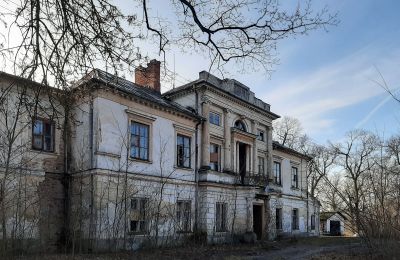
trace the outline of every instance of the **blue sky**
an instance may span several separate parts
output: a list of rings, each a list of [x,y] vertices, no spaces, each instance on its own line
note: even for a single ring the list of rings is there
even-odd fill
[[[358,128],[364,128],[388,136],[394,133],[399,133],[400,127],[400,105],[391,99],[385,91],[373,81],[381,81],[378,70],[382,73],[388,85],[393,89],[400,88],[400,1],[373,1],[337,0],[335,1],[314,1],[315,8],[319,8],[327,5],[332,12],[338,12],[340,22],[337,26],[329,28],[329,33],[323,30],[313,31],[307,36],[283,40],[278,46],[279,57],[280,61],[271,75],[266,75],[262,72],[249,73],[244,75],[231,73],[229,77],[234,78],[249,86],[260,98],[271,104],[271,110],[281,115],[287,115],[297,117],[301,121],[306,132],[317,142],[324,143],[328,140],[335,141],[339,140],[347,131]],[[185,79],[196,79],[200,70],[207,70],[207,61],[196,56],[184,55],[176,52],[175,57],[176,71],[180,76],[181,81]],[[297,5],[297,1],[292,3]],[[166,84],[166,88],[171,87]]]
[[[400,132],[400,105],[390,98],[386,92],[373,81],[381,81],[379,71],[392,89],[400,89],[400,0],[337,0],[333,1],[323,0],[313,0],[313,6],[317,10],[325,6],[333,13],[338,12],[339,25],[329,28],[329,33],[323,30],[311,31],[309,35],[286,39],[278,43],[278,57],[280,61],[272,74],[267,75],[263,71],[242,73],[237,73],[233,64],[227,67],[230,78],[234,78],[250,87],[258,96],[271,105],[271,110],[282,116],[286,115],[298,118],[301,122],[306,133],[317,142],[324,143],[328,140],[335,141],[340,140],[347,131],[358,128],[364,128],[387,136]],[[178,74],[176,86],[198,78],[198,72],[209,68],[209,61],[201,54],[182,53],[178,48],[171,47],[168,51],[166,58],[169,68],[173,69],[175,62],[175,70]],[[174,12],[170,1],[152,0],[150,4],[150,15],[160,15],[168,19]],[[157,50],[158,44],[157,39],[151,38],[142,46],[143,56],[147,55],[151,58],[162,59]],[[132,1],[114,0],[123,11],[138,10]],[[289,6],[293,9],[306,1],[286,1],[284,6]],[[162,82],[162,92],[172,88],[172,82]],[[173,24],[169,30],[175,30]],[[132,75],[124,75],[129,79]]]

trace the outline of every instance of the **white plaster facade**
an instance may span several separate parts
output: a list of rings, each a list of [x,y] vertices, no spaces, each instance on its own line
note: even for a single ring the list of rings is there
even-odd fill
[[[287,148],[273,145],[272,136],[272,121],[280,117],[270,111],[270,105],[256,98],[249,88],[241,83],[230,79],[222,80],[202,71],[198,80],[162,95],[152,90],[94,69],[72,92],[74,99],[68,115],[68,142],[63,147],[61,130],[55,133],[56,151],[36,161],[44,173],[48,157],[60,155],[62,163],[60,170],[69,178],[65,190],[67,205],[66,220],[71,246],[96,250],[134,249],[147,243],[151,245],[172,244],[193,237],[202,236],[211,244],[242,239],[243,235],[254,232],[258,239],[274,239],[282,235],[319,235],[319,203],[314,199],[308,198],[306,174],[308,157]],[[133,123],[144,125],[148,129],[146,135],[148,155],[145,160],[131,157]],[[178,153],[178,136],[186,137],[190,144],[184,161],[190,160],[189,166],[179,166]],[[274,182],[273,161],[281,162],[281,185]],[[291,188],[291,170],[294,165],[298,170],[298,188]],[[282,208],[282,228],[276,228],[276,208]],[[293,228],[292,209],[298,209],[298,228]],[[214,122],[210,123],[210,113],[217,115]],[[315,228],[311,228],[311,215],[313,215]]]

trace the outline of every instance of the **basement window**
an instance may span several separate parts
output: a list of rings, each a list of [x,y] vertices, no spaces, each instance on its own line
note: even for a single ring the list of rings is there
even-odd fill
[[[34,150],[38,150],[48,152],[54,152],[54,133],[55,131],[54,122],[44,119],[34,119],[33,121],[32,132],[32,147]]]
[[[177,214],[178,232],[190,232],[191,230],[191,202],[190,200],[188,201],[178,201],[177,204]]]
[[[227,203],[217,202],[216,205],[216,232],[223,232],[227,231],[226,219],[227,217]]]
[[[147,218],[148,200],[147,198],[133,198],[131,199],[130,220],[130,227],[129,231],[133,233],[142,234],[148,233],[147,232],[147,226],[148,222]]]

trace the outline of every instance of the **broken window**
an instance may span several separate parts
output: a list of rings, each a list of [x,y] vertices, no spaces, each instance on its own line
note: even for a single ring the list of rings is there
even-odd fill
[[[185,136],[181,135],[177,135],[177,166],[180,167],[190,168],[191,164],[191,152],[190,141],[190,137]]]
[[[274,161],[273,171],[274,173],[274,180],[275,184],[280,185],[281,185],[281,163],[279,162]]]
[[[282,209],[280,208],[276,208],[276,228],[277,230],[281,230],[282,228]]]
[[[246,132],[246,127],[244,123],[240,120],[237,120],[234,125],[235,128],[240,130]]]
[[[298,188],[298,169],[297,167],[293,167],[291,168],[292,176],[292,187],[294,188]]]
[[[227,203],[216,202],[216,231],[218,232],[222,232],[227,231],[226,225],[227,211]]]
[[[209,115],[209,122],[212,124],[219,126],[221,125],[220,118],[220,114],[214,112],[210,112]]]
[[[54,123],[49,120],[41,119],[34,119],[33,121],[32,134],[32,148],[36,150],[39,150],[49,152],[53,152],[54,150]]]
[[[265,172],[264,173],[265,169],[265,162],[264,158],[259,156],[258,159],[258,174],[263,175]]]
[[[211,142],[210,147],[210,166],[211,170],[218,171],[220,170],[220,146],[216,144],[212,144]]]
[[[315,215],[313,215],[315,214],[311,215],[311,230],[315,230]]]
[[[191,230],[191,201],[178,201],[177,204],[177,215],[178,231],[181,232],[190,232]]]
[[[265,136],[264,131],[260,130],[258,130],[257,133],[257,140],[262,141],[264,142],[265,140]]]
[[[147,125],[136,122],[132,122],[131,127],[131,145],[130,156],[135,159],[145,160],[149,160],[149,126]]]
[[[298,209],[292,209],[292,230],[298,230],[299,228],[298,212]]]
[[[147,233],[147,223],[148,223],[147,219],[148,199],[146,198],[133,198],[131,199],[130,220],[130,232],[138,233],[142,234]]]

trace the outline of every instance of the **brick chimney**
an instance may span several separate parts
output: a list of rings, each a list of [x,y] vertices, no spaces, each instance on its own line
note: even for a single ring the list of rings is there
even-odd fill
[[[135,68],[135,83],[141,86],[147,87],[154,90],[155,91],[160,92],[160,61],[153,59],[149,63],[148,62],[147,67],[138,66],[140,67]]]

